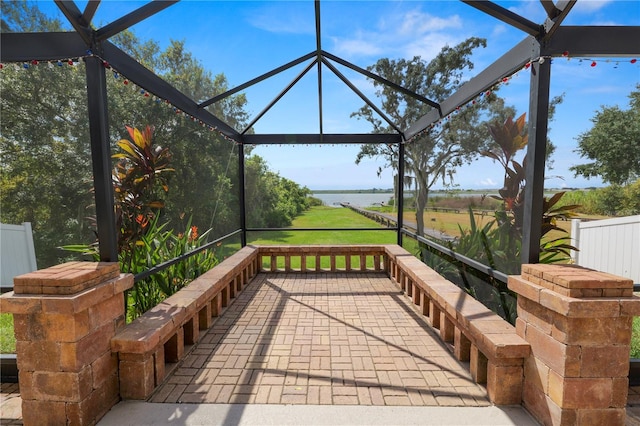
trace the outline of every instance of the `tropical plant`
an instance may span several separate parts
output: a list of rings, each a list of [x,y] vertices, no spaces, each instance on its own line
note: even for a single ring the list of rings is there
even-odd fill
[[[169,191],[169,173],[174,171],[170,166],[171,154],[168,148],[153,145],[153,131],[148,125],[144,131],[127,127],[131,140],[123,139],[116,144],[121,151],[113,155],[116,162],[112,176],[114,186],[116,218],[119,231],[119,260],[121,271],[137,275],[166,262],[181,258],[195,251],[205,243],[211,229],[199,235],[197,226],[192,225],[191,218],[187,221],[185,231],[177,234],[169,226],[169,221],[160,222],[161,212],[164,206],[163,196]],[[127,318],[132,320],[185,286],[191,281],[217,264],[215,250],[206,249],[191,255],[146,278],[137,281],[128,295],[127,308]],[[65,250],[83,253],[98,261],[97,243],[89,245],[84,244],[62,246]]]
[[[121,254],[133,256],[133,252],[149,223],[164,206],[163,194],[168,192],[168,173],[175,170],[169,167],[171,156],[169,149],[153,145],[153,131],[149,125],[142,131],[126,126],[132,140],[122,139],[117,144],[121,151],[111,156],[117,161],[112,175],[114,189],[117,226],[119,230],[118,246]]]
[[[524,193],[526,181],[526,158],[521,164],[514,159],[516,153],[526,147],[528,140],[528,136],[526,132],[526,114],[523,114],[514,121],[510,117],[501,125],[489,124],[489,131],[496,145],[492,149],[481,152],[481,155],[491,158],[499,162],[505,170],[504,185],[497,196],[491,196],[503,203],[503,211],[496,211],[495,218],[499,234],[493,248],[503,257],[504,263],[502,271],[509,273],[519,273],[521,245],[516,244],[522,240],[524,209]],[[554,230],[566,233],[563,229],[557,226],[557,221],[570,219],[575,215],[574,211],[580,206],[559,203],[565,192],[558,192],[548,199],[544,196],[539,263],[551,263],[565,261],[570,257],[570,250],[576,249],[568,243],[569,235],[546,241],[545,235]]]
[[[493,219],[481,226],[476,223],[472,208],[469,209],[470,225],[468,229],[459,228],[461,236],[454,242],[447,242],[449,249],[506,274],[519,274],[521,266],[521,261],[526,161],[519,162],[515,160],[516,153],[526,147],[528,139],[526,131],[526,115],[523,114],[515,120],[508,118],[501,124],[489,124],[488,129],[496,145],[480,154],[501,163],[505,171],[503,187],[494,198],[502,203],[501,209],[496,210]],[[516,316],[515,297],[504,283],[466,266],[462,263],[451,258],[446,262],[433,258],[433,254],[425,247],[421,247],[421,257],[435,266],[436,270],[472,294],[493,310],[513,323]],[[566,261],[570,256],[570,250],[576,250],[569,242],[569,236],[565,235],[551,240],[543,238],[551,231],[567,232],[557,226],[557,220],[572,218],[577,205],[559,203],[565,193],[559,192],[548,199],[544,198],[539,263],[552,263]]]

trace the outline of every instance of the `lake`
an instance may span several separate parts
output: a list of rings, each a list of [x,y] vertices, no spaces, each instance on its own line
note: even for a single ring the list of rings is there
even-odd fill
[[[355,206],[365,207],[375,205],[388,204],[393,195],[392,193],[313,193],[312,196],[322,200],[325,205],[330,206],[339,207],[340,203],[349,203]]]
[[[355,206],[364,207],[383,204],[388,206],[389,200],[393,197],[393,193],[313,193],[312,196],[322,200],[325,205],[330,206],[339,207],[341,203],[349,203]],[[480,196],[482,194],[472,192],[468,193],[463,192],[455,194],[455,196],[460,197]],[[435,191],[430,192],[430,196],[447,196],[446,193]],[[406,191],[410,193],[405,193],[405,198],[412,196],[412,192]],[[497,190],[490,190],[486,192],[497,194]]]

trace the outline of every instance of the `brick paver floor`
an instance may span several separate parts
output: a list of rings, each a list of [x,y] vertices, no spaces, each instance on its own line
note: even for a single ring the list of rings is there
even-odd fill
[[[22,419],[21,400],[19,392],[19,387],[18,383],[0,383],[0,425],[6,426],[13,425],[22,425]]]
[[[490,406],[484,387],[474,384],[466,365],[457,361],[431,328],[413,307],[410,300],[383,274],[259,274],[200,340],[197,346],[151,398],[150,402],[395,405]]]

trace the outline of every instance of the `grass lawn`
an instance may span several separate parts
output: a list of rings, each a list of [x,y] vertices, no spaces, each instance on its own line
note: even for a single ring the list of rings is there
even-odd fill
[[[640,317],[634,317],[633,322],[631,342],[631,346],[630,357],[633,358],[640,358]]]
[[[392,244],[398,242],[395,231],[381,229],[381,231],[359,231],[355,230],[325,231],[277,231],[249,232],[248,237],[248,243],[259,245],[301,245],[318,244],[322,245],[351,244]],[[291,228],[344,228],[381,227],[378,223],[354,212],[349,209],[322,206],[311,208],[293,221]]]
[[[15,337],[13,331],[13,314],[3,313],[0,316],[0,353],[15,353],[15,349],[16,345]]]
[[[470,219],[468,211],[461,208],[459,213],[451,212],[437,212],[429,210],[424,213],[424,222],[426,228],[431,228],[455,237],[460,236],[460,227],[467,230],[470,226]],[[490,213],[483,216],[481,213],[474,213],[474,220],[479,227],[493,220],[494,216]],[[405,211],[403,215],[404,222],[415,223],[416,219],[415,211]],[[557,226],[566,231],[570,236],[571,226],[571,221],[558,221]],[[392,207],[369,207],[366,209],[388,213],[392,213]],[[564,235],[558,231],[553,231],[548,234],[550,238],[557,238]]]
[[[397,236],[395,231],[381,229],[381,231],[359,231],[355,230],[325,231],[274,231],[254,232],[248,234],[248,244],[263,245],[336,245],[359,244],[393,244],[397,242]],[[365,228],[381,227],[378,223],[354,212],[350,209],[323,206],[311,208],[293,221],[292,228]],[[322,255],[321,264],[322,269],[330,267],[330,258]],[[293,257],[291,261],[291,268],[300,269],[300,258]],[[309,268],[315,267],[315,259],[309,258],[306,263]],[[344,259],[337,259],[337,268],[345,268]],[[284,258],[278,258],[278,268],[284,268]],[[352,264],[355,268],[359,261],[359,257],[353,257]],[[265,263],[264,267],[268,269],[269,265]]]

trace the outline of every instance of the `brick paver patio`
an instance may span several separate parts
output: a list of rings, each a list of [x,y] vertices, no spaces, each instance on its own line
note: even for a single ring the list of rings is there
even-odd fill
[[[197,346],[151,398],[150,402],[313,404],[485,406],[490,404],[484,388],[474,383],[465,364],[458,362],[413,307],[410,302],[384,274],[259,274],[199,341]]]
[[[151,398],[151,402],[321,404],[490,406],[484,387],[474,384],[464,364],[456,361],[434,332],[414,309],[410,301],[387,278],[379,274],[260,274],[239,296],[168,379]],[[2,383],[0,389],[0,424],[22,424],[18,384]],[[640,425],[640,387],[631,386],[629,394],[626,425]]]

